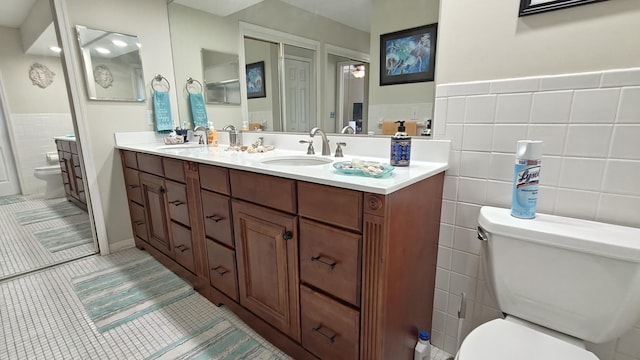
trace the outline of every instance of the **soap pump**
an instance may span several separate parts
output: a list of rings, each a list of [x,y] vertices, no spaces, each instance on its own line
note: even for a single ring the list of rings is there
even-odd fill
[[[400,167],[405,166],[409,166],[410,160],[411,143],[411,139],[406,132],[406,129],[404,125],[405,121],[396,121],[399,125],[396,133],[391,139],[391,146],[390,163],[392,166],[396,166]]]

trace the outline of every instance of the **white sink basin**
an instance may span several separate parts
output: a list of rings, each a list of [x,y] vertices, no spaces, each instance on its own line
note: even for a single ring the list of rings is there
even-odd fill
[[[328,158],[317,157],[309,156],[279,156],[261,160],[260,162],[264,164],[270,165],[291,166],[312,166],[323,165],[328,164],[333,162],[333,160]]]
[[[208,146],[207,145],[195,143],[182,143],[184,144],[167,145],[159,146],[158,149],[166,150],[169,149],[176,149],[197,148],[205,148]]]

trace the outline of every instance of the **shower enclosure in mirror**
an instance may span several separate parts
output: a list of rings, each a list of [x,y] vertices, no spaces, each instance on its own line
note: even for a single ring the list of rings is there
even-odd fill
[[[231,105],[240,105],[240,85],[238,71],[238,56],[234,54],[230,54],[204,49],[202,49],[202,60],[205,95],[206,102],[210,104]]]
[[[141,60],[139,52],[140,44],[137,36],[128,35],[95,29],[91,29],[77,24],[76,29],[84,67],[87,93],[89,98],[93,100],[136,101],[140,102],[145,101],[145,86]]]

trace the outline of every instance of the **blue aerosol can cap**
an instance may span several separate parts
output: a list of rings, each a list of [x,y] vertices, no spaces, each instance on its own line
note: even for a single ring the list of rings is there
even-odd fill
[[[419,339],[422,340],[428,341],[430,339],[430,335],[428,331],[424,330],[420,330],[419,333]]]

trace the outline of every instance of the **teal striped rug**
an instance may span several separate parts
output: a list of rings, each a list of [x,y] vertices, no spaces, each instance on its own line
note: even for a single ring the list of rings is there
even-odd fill
[[[190,285],[152,258],[147,258],[123,266],[111,268],[85,275],[72,278],[74,287],[89,316],[100,332],[105,332],[158,309],[194,294],[194,290]]]
[[[22,196],[18,195],[10,195],[12,196],[8,196],[0,198],[0,206],[3,205],[7,205],[22,202],[26,201],[25,200]]]
[[[150,355],[146,360],[171,360],[175,359],[186,360],[202,360],[209,359],[228,360],[245,359],[274,360],[279,358],[244,332],[236,328],[228,321],[220,318],[216,318],[206,324],[193,332],[170,344],[164,348]]]
[[[21,225],[25,225],[49,220],[81,214],[84,211],[69,202],[61,202],[43,208],[23,210],[15,212],[16,219]]]
[[[88,222],[53,228],[40,231],[34,233],[35,238],[46,248],[51,252],[56,252],[69,249],[78,246],[92,243],[93,241],[91,224]]]

